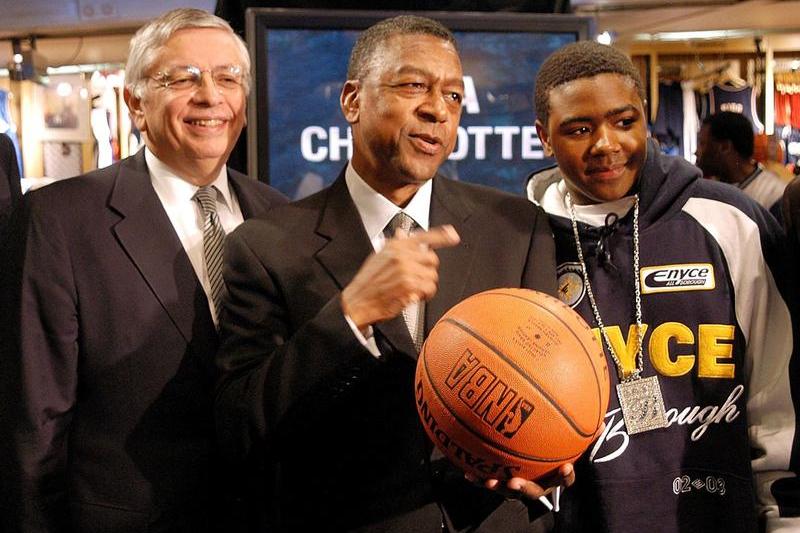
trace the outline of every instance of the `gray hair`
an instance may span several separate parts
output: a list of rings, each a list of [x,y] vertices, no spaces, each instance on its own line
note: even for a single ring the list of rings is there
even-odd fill
[[[131,40],[126,68],[126,86],[131,93],[138,98],[142,98],[148,71],[152,67],[159,53],[167,41],[179,30],[190,28],[217,28],[228,32],[238,48],[244,77],[244,87],[245,93],[249,93],[250,77],[250,60],[247,47],[243,40],[235,33],[227,21],[203,10],[192,8],[179,8],[167,12],[149,22],[139,29]]]
[[[367,74],[379,47],[392,37],[396,35],[428,35],[439,38],[452,44],[454,48],[458,50],[457,42],[452,32],[441,23],[430,18],[413,15],[402,15],[385,19],[364,30],[359,36],[352,50],[348,65],[347,78],[351,80],[362,79]]]

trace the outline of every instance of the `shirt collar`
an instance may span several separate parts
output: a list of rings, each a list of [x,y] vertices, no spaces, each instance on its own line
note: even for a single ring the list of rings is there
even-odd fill
[[[763,172],[764,168],[762,164],[758,162],[756,162],[754,171],[737,184],[736,185],[738,188],[743,189],[749,185]]]
[[[398,212],[403,211],[412,218],[423,229],[427,231],[429,227],[429,217],[432,188],[432,179],[427,181],[420,187],[406,207],[402,209],[373,189],[363,180],[353,168],[351,163],[348,163],[345,173],[345,179],[348,190],[356,206],[367,234],[371,240],[381,234],[388,223]]]
[[[154,155],[149,149],[145,146],[145,159],[150,175],[155,187],[171,201],[191,200],[199,187],[183,179],[173,170]],[[211,183],[221,194],[221,200],[230,210],[232,207],[231,193],[228,182],[227,167],[223,165],[217,178]],[[216,197],[220,202],[220,194]]]

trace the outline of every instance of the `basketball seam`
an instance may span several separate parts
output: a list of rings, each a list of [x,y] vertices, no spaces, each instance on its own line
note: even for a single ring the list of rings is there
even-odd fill
[[[569,424],[576,433],[582,437],[590,437],[594,435],[594,431],[586,433],[581,430],[569,414],[564,411],[546,391],[527,375],[527,372],[519,366],[511,359],[509,358],[487,340],[468,326],[452,318],[446,318],[442,321],[450,323],[472,335],[506,362],[510,366],[516,370],[523,379],[524,379],[542,395],[562,416]]]
[[[500,295],[523,300],[536,306],[546,311],[564,325],[574,335],[572,328],[559,316],[545,307],[535,300],[529,299],[517,294],[512,294],[505,292],[500,292],[495,290],[485,291],[485,294]],[[584,353],[590,363],[594,374],[598,397],[602,396],[600,389],[601,387],[601,380],[598,374],[598,370],[592,362],[591,355],[584,349]],[[552,299],[558,304],[565,305],[561,301],[542,293],[542,295]],[[575,311],[567,307],[569,310],[577,315]],[[605,353],[603,350],[603,359],[605,360]],[[602,413],[603,417],[606,413]]]
[[[440,405],[449,412],[454,419],[466,430],[481,441],[485,442],[485,435],[477,432],[470,427],[463,418],[460,417],[448,404],[442,400],[443,396],[439,388],[435,385],[430,373],[426,359],[423,352],[422,358],[426,365],[423,366],[428,383],[433,390]],[[575,455],[571,455],[561,458],[550,458],[527,455],[508,448],[499,443],[491,442],[490,444],[493,448],[501,451],[520,459],[550,463],[562,462],[570,458],[575,457]]]

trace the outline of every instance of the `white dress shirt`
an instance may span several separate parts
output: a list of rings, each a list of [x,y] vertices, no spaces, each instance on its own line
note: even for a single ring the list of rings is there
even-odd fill
[[[432,179],[428,181],[420,187],[406,207],[402,209],[373,189],[361,178],[349,162],[345,172],[345,180],[350,195],[354,202],[366,232],[376,253],[382,249],[386,241],[383,231],[389,222],[398,212],[402,211],[409,216],[426,232],[429,228],[429,217],[432,188]],[[367,349],[376,357],[381,357],[374,340],[371,327],[367,329],[367,336],[363,336],[347,314],[346,317],[348,323],[356,336]],[[420,307],[418,303],[413,303],[406,308],[412,311],[412,316],[416,316],[419,324]]]
[[[145,148],[145,158],[153,186],[191,263],[207,297],[209,308],[216,325],[217,315],[211,295],[211,287],[203,252],[203,231],[204,219],[198,202],[192,199],[199,187],[177,176],[175,172],[158,159],[153,153]],[[227,168],[223,166],[218,177],[210,184],[217,188],[217,216],[227,235],[243,222],[243,216],[236,196],[228,183]]]

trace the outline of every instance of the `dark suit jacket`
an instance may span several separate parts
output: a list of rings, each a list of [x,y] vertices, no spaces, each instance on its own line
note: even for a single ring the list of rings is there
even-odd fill
[[[784,193],[781,205],[781,209],[782,221],[787,234],[788,240],[795,253],[800,247],[800,178],[794,178],[787,186]]]
[[[20,177],[15,148],[10,138],[4,134],[0,134],[0,241],[1,243],[9,214],[22,197]]]
[[[214,439],[211,396],[213,356],[219,343],[204,293],[187,256],[155,192],[141,152],[112,166],[77,178],[61,181],[26,195],[17,216],[13,217],[2,281],[0,406],[0,494],[5,533],[44,531],[102,532],[207,531],[224,507],[215,495],[218,465]],[[232,171],[229,178],[245,217],[259,216],[284,199],[278,192]]]
[[[229,236],[226,278],[230,290],[223,315],[218,363],[223,373],[216,397],[217,423],[225,452],[272,485],[254,483],[254,520],[262,531],[345,531],[356,530],[442,533],[441,504],[454,531],[484,523],[484,531],[524,531],[529,522],[528,509],[518,501],[506,502],[496,494],[470,485],[443,460],[429,461],[431,445],[425,436],[414,406],[413,383],[416,353],[401,316],[373,328],[383,359],[375,359],[357,340],[340,310],[340,294],[373,249],[341,175],[334,185],[309,198],[271,212],[264,220],[248,221]],[[452,223],[463,240],[457,247],[440,250],[440,285],[436,297],[426,305],[425,327],[428,331],[446,310],[467,296],[491,288],[525,286],[554,293],[556,277],[552,235],[543,213],[526,199],[438,177],[434,180],[430,216],[430,226]]]

